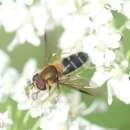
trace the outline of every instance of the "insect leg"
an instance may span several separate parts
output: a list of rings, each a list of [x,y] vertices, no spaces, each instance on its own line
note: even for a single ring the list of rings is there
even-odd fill
[[[47,85],[46,87],[49,95],[50,97],[50,94],[51,86]]]
[[[62,91],[60,83],[58,81],[57,83],[57,88],[59,92],[57,93],[61,93],[61,89]]]

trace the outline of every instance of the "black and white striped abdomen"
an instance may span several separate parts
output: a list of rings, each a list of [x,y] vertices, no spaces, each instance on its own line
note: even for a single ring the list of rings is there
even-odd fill
[[[88,59],[88,54],[84,52],[78,52],[77,54],[73,54],[68,57],[64,58],[62,61],[63,67],[64,65],[64,69],[63,73],[66,74],[67,74],[75,70],[84,64]]]

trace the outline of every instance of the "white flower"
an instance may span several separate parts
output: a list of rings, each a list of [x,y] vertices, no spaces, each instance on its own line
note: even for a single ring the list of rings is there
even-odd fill
[[[57,103],[54,105],[52,110],[48,113],[44,113],[44,114],[41,120],[40,127],[41,128],[44,130],[79,130],[87,130],[87,129],[92,127],[93,129],[100,128],[100,127],[90,123],[80,116],[90,114],[96,111],[98,110],[96,109],[103,111],[107,109],[106,104],[103,103],[105,102],[99,101],[94,101],[94,103],[88,107],[86,107],[85,103],[81,101],[81,96],[79,92],[75,91],[73,91],[73,92],[63,96],[63,95],[59,97]],[[102,128],[101,128],[101,130],[106,130]]]
[[[98,99],[94,101],[93,101],[91,105],[86,107],[88,108],[82,112],[82,115],[89,115],[93,113],[100,112],[102,112],[107,111],[108,107],[106,103],[103,101]]]
[[[17,79],[16,87],[17,85],[16,90],[16,91],[19,90],[22,90],[23,89],[25,84],[27,80],[30,80],[30,76],[31,78],[34,74],[36,70],[37,64],[35,59],[32,58],[30,59],[25,63],[22,74],[20,75],[18,81]],[[21,91],[17,91],[19,92]]]
[[[105,111],[107,110],[107,106],[105,102],[100,100],[96,100],[89,105],[89,106],[85,104],[85,103],[81,101],[81,96],[79,92],[75,91],[72,93],[68,94],[68,99],[70,107],[68,122],[68,126],[66,130],[90,130],[90,129],[94,130],[98,129],[96,130],[109,130],[108,128],[104,128],[95,124],[91,123],[83,118],[82,116],[91,114],[98,111]],[[73,100],[74,99],[76,100]]]
[[[8,73],[7,69],[9,65],[10,60],[9,57],[4,51],[0,50],[0,57],[1,61],[0,68],[0,101],[2,101],[6,94],[5,95],[6,90],[8,92],[11,90],[7,88],[9,87],[6,88],[7,83],[9,85],[7,81],[4,81],[5,75],[7,75],[7,71]],[[11,78],[9,77],[10,78],[10,82],[11,82]]]
[[[0,58],[1,62],[0,67],[0,78],[1,76],[4,72],[8,66],[10,61],[9,57],[5,52],[0,49]]]
[[[129,20],[130,18],[130,13],[129,15],[130,9],[130,1],[129,0],[125,2],[124,1],[122,12]]]
[[[46,9],[43,5],[37,4],[36,4],[28,8],[25,3],[27,2],[29,4],[28,2],[32,3],[31,2],[33,1],[27,1],[27,0],[23,2],[23,3],[18,0],[16,2],[12,1],[7,2],[9,1],[2,2],[2,4],[0,10],[0,21],[2,26],[4,27],[5,31],[10,32],[16,32],[16,34],[14,38],[8,47],[8,50],[13,50],[14,47],[19,44],[24,44],[22,43],[28,42],[36,46],[40,44],[40,41],[39,36],[43,35],[46,27],[46,22],[47,24],[48,18]],[[11,15],[8,15],[9,14]]]
[[[93,82],[94,84],[95,82],[94,86],[95,85],[98,87],[103,85],[106,81],[112,77],[112,73],[109,71],[105,71],[103,67],[99,67],[99,69],[98,67],[95,73],[94,73],[92,77],[90,82],[90,86],[93,86]]]
[[[68,99],[70,106],[69,116],[68,121],[68,129],[66,130],[87,130],[91,129],[93,130],[97,129],[101,130],[105,129],[107,130],[107,128],[103,128],[99,126],[89,122],[82,117],[82,116],[91,114],[98,111],[105,111],[107,110],[107,106],[105,102],[99,100],[95,100],[92,104],[86,106],[86,104],[85,103],[81,101],[81,96],[79,92],[75,91],[72,93],[68,94]],[[73,100],[74,99],[76,100]]]
[[[13,121],[12,120],[9,116],[8,112],[7,111],[3,113],[0,113],[0,130],[7,130],[10,126],[11,124],[12,126]]]
[[[128,104],[130,104],[130,93],[129,95],[130,88],[130,84],[129,75],[125,74],[123,75],[119,78],[112,78],[112,79],[108,81],[108,103],[111,104],[112,102],[112,96],[116,96],[118,98],[122,101]]]
[[[124,2],[125,4],[125,1],[121,0],[107,0],[107,4],[108,8],[112,9],[110,10],[115,10],[119,12],[123,11],[122,10],[122,6]]]
[[[53,22],[57,24],[61,24],[62,20],[63,22],[67,15],[68,15],[74,12],[75,12],[76,8],[75,5],[76,1],[74,0],[69,1],[71,0],[48,0],[44,1],[46,0],[41,0],[45,6],[45,3],[47,7],[52,18],[51,18]]]
[[[23,99],[19,96],[21,96],[21,92],[23,92],[23,89],[25,84],[28,78],[29,80],[30,76],[32,76],[36,68],[36,61],[34,59],[30,59],[26,65],[25,69],[24,67],[24,71],[21,76],[20,74],[19,74],[16,69],[9,67],[8,69],[7,67],[5,71],[4,68],[3,68],[4,72],[1,74],[0,75],[0,100],[3,101],[6,97],[11,96],[13,98],[18,100],[18,99],[22,100]],[[4,65],[4,61],[3,59],[3,63]],[[6,63],[5,65],[4,67],[6,67]],[[2,61],[2,56],[1,59]]]
[[[122,101],[128,104],[130,103],[130,102],[129,98],[130,99],[129,95],[128,91],[129,93],[129,85],[130,81],[129,80],[129,76],[126,72],[128,68],[128,61],[124,60],[124,57],[121,58],[119,52],[118,55],[115,57],[118,57],[117,63],[113,63],[113,66],[107,69],[108,68],[99,67],[94,74],[91,79],[90,84],[91,86],[91,81],[93,84],[93,82],[98,86],[96,87],[102,86],[105,82],[107,83],[108,95],[108,104],[111,104],[112,102],[112,97],[115,96]]]
[[[59,46],[62,50],[62,53],[69,54],[76,53],[77,51],[81,51],[83,47],[82,42],[82,40],[87,32],[88,34],[90,29],[89,30],[90,21],[86,15],[82,15],[76,14],[75,15],[71,15],[67,17],[66,18],[63,22],[62,25],[63,23],[64,30],[65,30],[60,38],[59,42]]]
[[[4,73],[2,77],[1,76],[0,89],[0,99],[1,101],[5,99],[7,97],[12,95],[14,91],[14,84],[15,84],[17,80],[19,75],[18,74],[16,70],[12,68],[8,68]]]
[[[85,37],[83,43],[84,47],[84,51],[88,53],[93,64],[94,64],[98,67],[99,66],[107,66],[107,67],[111,65],[114,61],[116,57],[115,58],[115,54],[114,50],[119,48],[120,46],[120,38],[121,38],[120,34],[116,33],[113,29],[110,29],[110,28],[106,26],[105,28],[105,26],[101,28],[96,32],[96,35],[93,34]]]
[[[84,7],[84,11],[86,14],[86,16],[93,18],[91,19],[96,19],[94,18],[99,17],[100,13],[102,16],[102,13],[107,12],[109,12],[109,13],[106,13],[106,20],[109,16],[110,11],[110,10],[105,7],[107,5],[107,1],[101,0],[94,0],[96,1],[87,0],[86,3],[86,5]]]
[[[21,102],[22,105],[22,103],[26,104],[24,105],[24,109],[27,109],[29,105],[30,104],[28,104],[25,102],[26,100],[25,96],[24,87],[26,84],[28,79],[29,81],[31,76],[32,77],[33,76],[35,71],[36,71],[36,65],[37,67],[35,59],[30,59],[25,65],[25,66],[21,75],[19,75],[19,79],[17,79],[17,81],[14,85],[14,91],[12,97],[14,100],[18,102],[18,107]]]
[[[77,52],[81,51],[83,47],[82,42],[82,40],[77,37],[74,37],[76,36],[72,33],[68,31],[66,33],[65,31],[60,40],[60,45],[59,46],[62,50],[62,56],[65,57],[70,55],[71,54],[77,53]]]
[[[106,4],[99,0],[93,2],[91,1],[87,1],[85,4],[85,1],[80,3],[79,1],[77,2],[79,5],[79,9],[77,4],[78,11],[74,12],[71,14],[66,16],[63,21],[62,24],[65,30],[60,39],[60,43],[59,47],[63,50],[63,56],[65,52],[65,54],[71,53],[70,54],[83,50],[85,42],[84,44],[84,41],[85,37],[90,35],[94,33],[96,31],[97,34],[99,34],[99,36],[94,36],[98,38],[99,37],[101,38],[100,34],[105,36],[106,33],[106,37],[108,32],[108,31],[110,28],[109,26],[106,30],[106,26],[105,25],[109,24],[110,21],[112,21],[112,17],[113,19],[111,12],[108,10],[102,5]],[[110,42],[111,46],[114,41],[113,41],[112,36],[110,37],[111,36],[103,38],[107,40],[109,38],[112,42],[111,44]],[[105,20],[101,18],[105,16]],[[97,14],[92,14],[95,12]],[[111,33],[110,30],[109,33]],[[110,41],[110,40],[108,41],[109,43]],[[107,42],[106,41],[102,41],[105,42]],[[104,33],[105,30],[105,34]],[[115,42],[114,44],[116,44]],[[75,2],[76,4],[76,1]],[[113,37],[114,39],[114,36]]]
[[[67,130],[67,124],[66,124],[68,119],[69,107],[69,105],[67,101],[67,98],[63,96],[59,96],[58,99],[57,103],[53,106],[53,108],[50,112],[50,113],[43,115],[42,120],[41,118],[40,128],[44,130]]]
[[[115,55],[113,50],[120,47],[120,41],[121,37],[119,33],[117,33],[113,26],[109,26],[112,21],[112,15],[111,11],[106,9],[104,5],[106,4],[104,1],[104,4],[101,0],[97,0],[93,2],[92,1],[88,1],[83,5],[81,7],[79,12],[75,12],[70,15],[66,16],[63,21],[62,24],[65,30],[62,35],[59,42],[59,47],[62,49],[63,57],[77,52],[79,51],[83,51],[87,52],[90,56],[91,61],[97,66],[102,66],[100,65],[110,66],[115,59]],[[95,58],[95,56],[100,58]],[[105,17],[105,19],[101,18]],[[95,12],[96,14],[93,13]]]
[[[42,115],[42,114],[50,112],[50,111],[53,107],[54,105],[57,101],[57,94],[55,93],[51,94],[51,96],[49,96],[47,89],[46,91],[42,91],[38,92],[39,91],[35,88],[32,89],[33,88],[25,88],[25,89],[29,89],[31,90],[27,90],[27,93],[26,90],[23,91],[23,93],[21,93],[21,98],[23,99],[19,99],[17,100],[18,104],[18,108],[21,110],[27,110],[27,109],[29,110],[32,117],[35,118]],[[29,86],[28,86],[26,87],[31,87]]]
[[[21,9],[21,8],[16,10],[15,7],[16,9],[15,5],[16,6],[14,2],[11,0],[8,1],[6,0],[4,1],[3,1],[1,6],[0,7],[0,19],[1,23],[6,31],[9,32],[15,31],[15,30],[19,28],[19,27],[22,23],[23,21],[23,16],[24,18],[23,13]],[[11,15],[8,15],[9,14]]]

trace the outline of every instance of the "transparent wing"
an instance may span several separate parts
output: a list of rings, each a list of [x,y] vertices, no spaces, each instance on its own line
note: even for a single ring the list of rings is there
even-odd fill
[[[42,39],[43,44],[44,42],[44,47],[43,45],[44,51],[43,49],[44,53],[44,65],[47,65],[49,62],[50,57],[51,58],[50,48],[49,50],[50,46],[48,40],[47,33],[46,31],[43,38]]]
[[[65,77],[63,80],[60,80],[60,84],[62,85],[66,85],[65,86],[73,88],[84,93],[95,96],[101,96],[102,94],[101,89],[99,88],[89,86],[89,83],[87,79],[86,81],[86,78],[79,75],[71,76],[73,75]]]
[[[52,35],[51,33],[53,32],[46,31],[44,35],[44,37],[42,37],[42,43],[45,43],[43,44],[44,58],[44,64],[45,66],[59,58],[61,54],[61,51],[58,47],[57,40],[57,36],[54,37],[50,35]],[[56,34],[53,33],[54,36]]]

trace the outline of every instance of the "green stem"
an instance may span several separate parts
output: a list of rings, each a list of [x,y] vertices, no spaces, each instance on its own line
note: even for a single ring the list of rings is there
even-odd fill
[[[24,125],[27,124],[28,121],[30,117],[30,111],[27,111],[27,112],[23,120],[23,123]]]
[[[37,130],[39,128],[40,120],[39,118],[36,123],[34,125],[31,130]]]
[[[119,29],[120,32],[122,33],[126,28],[129,22],[127,20]]]

